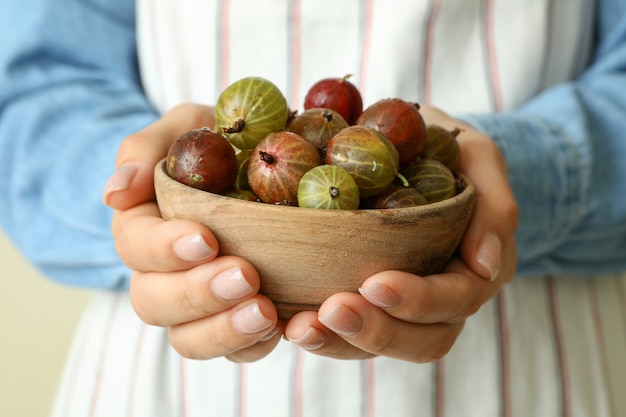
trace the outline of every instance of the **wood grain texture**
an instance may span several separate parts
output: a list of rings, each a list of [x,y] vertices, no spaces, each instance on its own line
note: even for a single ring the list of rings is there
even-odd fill
[[[185,219],[200,222],[210,228],[220,242],[220,255],[236,255],[249,260],[257,269],[261,277],[261,292],[274,301],[282,318],[288,318],[300,310],[316,310],[325,299],[337,292],[356,291],[364,280],[375,273],[387,270],[400,270],[422,275],[439,272],[448,262],[459,243],[470,219],[475,197],[474,187],[464,178],[464,189],[456,196],[441,202],[409,208],[378,210],[327,210],[280,206],[246,201],[213,194],[186,186],[168,177],[163,161],[155,168],[155,188],[161,215],[166,219]]]

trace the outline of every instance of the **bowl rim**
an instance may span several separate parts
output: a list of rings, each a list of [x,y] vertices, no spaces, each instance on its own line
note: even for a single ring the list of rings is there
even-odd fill
[[[399,208],[342,210],[336,209],[322,209],[264,203],[239,199],[195,188],[182,183],[174,179],[167,173],[165,157],[154,168],[155,183],[160,181],[187,193],[197,193],[198,198],[202,196],[220,203],[229,204],[235,204],[243,208],[247,206],[255,210],[281,211],[290,210],[303,214],[308,214],[318,216],[328,215],[334,218],[342,216],[347,218],[362,214],[387,217],[394,216],[413,216],[434,214],[456,206],[460,204],[466,204],[475,198],[475,187],[472,181],[462,173],[456,173],[457,187],[463,187],[456,195],[441,201],[415,206]]]

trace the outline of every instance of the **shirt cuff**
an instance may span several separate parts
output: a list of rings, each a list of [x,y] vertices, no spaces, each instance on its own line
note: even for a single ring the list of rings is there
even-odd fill
[[[520,209],[520,222],[516,234],[518,249],[518,273],[523,274],[532,274],[562,271],[564,266],[550,256],[558,246],[568,241],[568,237],[585,216],[591,166],[589,151],[586,143],[576,141],[554,123],[535,115],[515,113],[504,113],[493,115],[465,115],[458,118],[491,137],[501,150],[508,165],[510,183]]]

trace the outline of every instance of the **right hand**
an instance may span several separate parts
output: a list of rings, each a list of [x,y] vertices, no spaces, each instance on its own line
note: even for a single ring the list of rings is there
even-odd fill
[[[518,207],[509,184],[506,162],[501,152],[491,138],[434,107],[422,106],[420,112],[428,124],[437,124],[448,129],[460,127],[462,131],[457,138],[461,149],[461,160],[459,171],[473,181],[476,192],[476,199],[470,222],[460,245],[458,253],[441,273],[420,276],[398,271],[383,271],[368,278],[359,289],[360,294],[348,292],[334,294],[323,303],[318,312],[302,312],[294,316],[287,325],[285,332],[286,337],[302,347],[317,354],[344,359],[368,358],[374,355],[381,355],[419,363],[439,359],[449,351],[461,333],[465,320],[474,314],[506,284],[513,279],[517,262],[515,235],[518,222]]]
[[[125,139],[119,149],[116,164],[117,171],[108,182],[103,194],[104,203],[115,209],[112,230],[117,251],[123,262],[133,271],[130,287],[131,302],[138,316],[148,324],[167,327],[171,345],[183,356],[196,359],[206,359],[223,356],[235,361],[244,362],[258,360],[272,351],[279,341],[284,325],[278,321],[275,307],[267,297],[259,294],[259,276],[253,266],[244,259],[231,256],[217,256],[219,249],[217,240],[208,228],[199,223],[183,220],[165,220],[161,218],[154,192],[153,170],[158,162],[165,157],[170,145],[180,134],[193,129],[206,126],[213,127],[215,123],[213,108],[194,104],[185,104],[174,108],[153,124]]]

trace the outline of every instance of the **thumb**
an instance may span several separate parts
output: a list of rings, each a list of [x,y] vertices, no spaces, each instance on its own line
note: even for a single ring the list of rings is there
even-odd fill
[[[457,137],[462,152],[460,171],[466,175],[474,184],[476,192],[476,199],[471,221],[461,244],[461,253],[463,258],[473,271],[487,279],[495,280],[500,272],[504,255],[507,247],[514,244],[514,234],[518,224],[519,212],[518,206],[508,181],[506,164],[500,150],[490,138],[471,129],[467,129]]]

